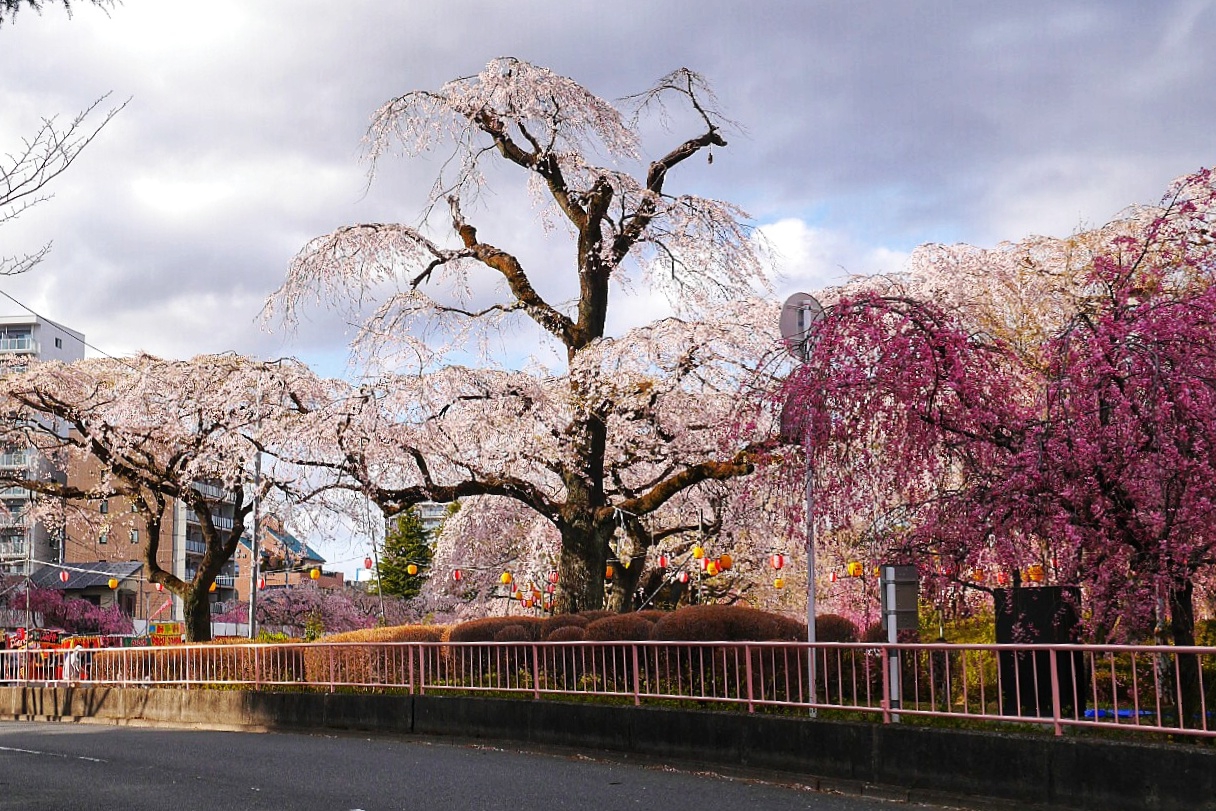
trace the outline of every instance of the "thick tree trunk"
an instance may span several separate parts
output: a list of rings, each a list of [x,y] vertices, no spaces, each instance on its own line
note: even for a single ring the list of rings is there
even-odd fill
[[[1180,700],[1180,725],[1184,727],[1199,727],[1202,723],[1202,707],[1198,656],[1194,654],[1177,653],[1177,696],[1175,700]],[[1170,616],[1170,631],[1174,645],[1180,647],[1195,645],[1194,584],[1189,579],[1185,583],[1172,585],[1168,593]]]
[[[208,590],[191,585],[182,596],[184,608],[186,642],[207,642],[212,640],[210,603]]]
[[[604,577],[607,559],[607,543],[613,529],[609,527],[570,527],[562,529],[562,546],[559,564],[559,578],[555,613],[571,613],[604,609]]]
[[[627,613],[633,610],[634,606],[633,596],[637,590],[640,577],[646,561],[644,557],[636,560],[627,568],[622,565],[616,567],[607,598],[607,609],[617,613]]]

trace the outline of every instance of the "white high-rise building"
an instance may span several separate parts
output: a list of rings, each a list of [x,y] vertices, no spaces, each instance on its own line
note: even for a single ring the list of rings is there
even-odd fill
[[[0,374],[22,371],[34,362],[50,360],[70,361],[84,359],[84,335],[36,315],[0,316]],[[42,562],[62,561],[63,545],[58,533],[51,534],[39,523],[31,524],[26,513],[32,494],[21,487],[0,489],[5,510],[0,512],[0,571],[26,575],[30,566]],[[29,448],[0,447],[0,467],[24,469],[63,479],[63,473],[52,471],[46,461]]]

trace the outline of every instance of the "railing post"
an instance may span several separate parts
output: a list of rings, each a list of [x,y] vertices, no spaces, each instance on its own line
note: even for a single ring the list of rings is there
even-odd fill
[[[747,693],[747,705],[749,713],[754,713],[754,707],[753,673],[751,651],[750,645],[745,643],[744,646]]]
[[[1053,705],[1052,712],[1054,735],[1059,736],[1063,735],[1060,688],[1057,661],[1057,652],[1053,647],[1049,652],[1050,679]]]
[[[408,643],[405,649],[407,660],[407,674],[409,685],[409,693],[411,696],[415,694],[415,681],[414,658],[413,651],[415,646]],[[421,667],[422,649],[421,645],[417,646],[420,667]]]
[[[637,642],[631,643],[632,655],[632,660],[633,690],[635,707],[640,705],[640,677],[639,654],[639,647]]]
[[[886,648],[881,648],[882,654],[880,657],[882,676],[882,687],[881,702],[883,723],[888,724],[892,723],[892,719],[890,695],[890,668],[888,665],[888,652]]]
[[[533,697],[538,700],[540,697],[540,690],[539,686],[540,680],[539,653],[539,645],[533,642],[532,647],[532,670],[533,692]]]
[[[329,673],[329,692],[331,693],[335,692],[335,685],[336,677],[334,656],[333,645],[329,643],[326,647],[328,653]]]

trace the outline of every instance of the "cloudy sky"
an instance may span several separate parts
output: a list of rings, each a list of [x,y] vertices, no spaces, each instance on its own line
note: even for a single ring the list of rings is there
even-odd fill
[[[462,0],[256,0],[127,0],[107,14],[78,0],[72,18],[49,2],[41,15],[25,9],[0,29],[0,151],[11,151],[49,114],[66,118],[108,92],[104,107],[131,100],[72,169],[54,183],[55,198],[0,229],[0,255],[28,251],[53,238],[53,253],[29,275],[0,279],[0,290],[46,316],[84,332],[91,344],[113,355],[142,349],[174,357],[231,350],[262,356],[298,355],[330,371],[344,353],[343,326],[321,312],[294,334],[262,329],[257,315],[296,251],[311,237],[357,221],[416,221],[437,163],[402,159],[384,167],[369,191],[360,143],[372,110],[392,96],[477,72],[491,57],[510,55],[550,67],[610,99],[637,92],[677,66],[692,67],[712,80],[724,109],[746,129],[708,166],[683,168],[679,188],[740,203],[768,231],[786,260],[776,297],[858,273],[897,269],[910,248],[927,241],[989,244],[1034,232],[1060,235],[1105,220],[1129,203],[1156,200],[1172,178],[1216,160],[1216,1],[1025,0],[1018,3],[789,0],[781,2],[619,0],[613,3]],[[506,248],[533,240],[532,212],[486,208],[477,218]],[[655,153],[688,133],[656,133]],[[532,248],[551,258],[563,248]]]
[[[347,336],[339,318],[319,311],[294,334],[262,329],[257,314],[307,239],[360,220],[416,222],[439,162],[398,160],[381,165],[377,182],[368,189],[360,142],[373,109],[391,97],[478,72],[493,57],[509,55],[550,67],[610,99],[638,92],[680,65],[700,71],[715,85],[722,107],[744,127],[712,164],[683,165],[668,187],[737,202],[767,231],[785,259],[774,297],[840,280],[847,274],[897,270],[910,249],[927,241],[990,244],[1035,233],[1059,235],[1105,221],[1129,203],[1155,201],[1173,178],[1216,160],[1216,0],[1023,0],[1019,3],[873,0],[618,0],[613,3],[463,0],[126,0],[108,14],[80,0],[71,19],[49,0],[42,15],[24,10],[0,29],[0,153],[15,151],[45,116],[69,117],[108,92],[104,107],[130,102],[53,188],[54,198],[0,229],[0,256],[28,252],[53,239],[52,254],[30,274],[0,279],[0,292],[84,334],[97,350],[116,355],[141,350],[174,357],[232,350],[263,357],[298,355],[327,373],[342,372]],[[536,259],[541,280],[569,269],[564,246],[539,243],[534,213],[502,196],[476,212],[482,235]],[[653,314],[655,302],[643,297],[618,311],[618,326]],[[663,152],[688,132],[657,132],[650,151]],[[363,557],[348,549],[329,553],[338,564]],[[0,299],[0,314],[19,313],[18,304]]]

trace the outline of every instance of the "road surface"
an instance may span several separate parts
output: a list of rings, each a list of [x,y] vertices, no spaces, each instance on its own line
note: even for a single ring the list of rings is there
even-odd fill
[[[897,811],[902,805],[869,798],[828,794],[791,786],[717,776],[709,772],[690,772],[565,754],[535,753],[446,741],[357,735],[217,732],[49,723],[0,722],[0,808],[27,811],[164,811],[212,811],[256,809],[303,811],[394,811],[405,808],[432,811],[624,811],[629,808],[662,811],[874,811]]]

